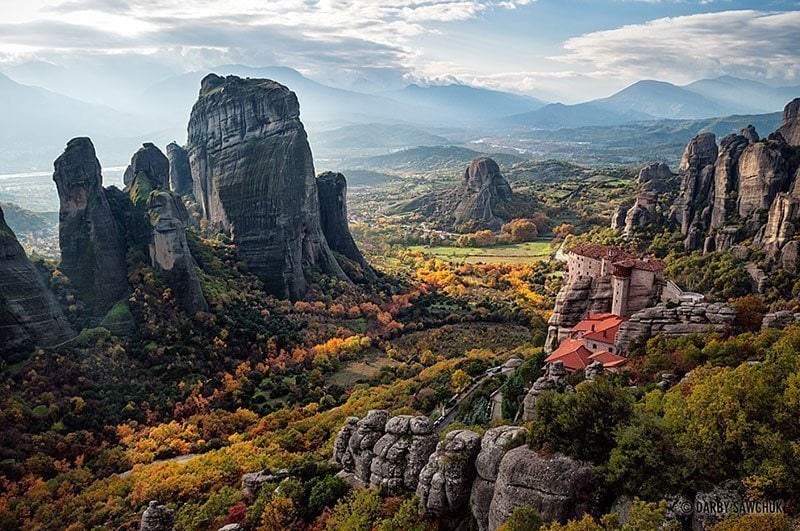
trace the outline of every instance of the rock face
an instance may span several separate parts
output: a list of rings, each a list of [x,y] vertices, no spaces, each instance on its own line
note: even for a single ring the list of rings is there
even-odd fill
[[[759,210],[768,210],[778,193],[789,189],[791,176],[789,167],[792,157],[785,143],[778,136],[778,140],[772,140],[765,142],[758,142],[747,147],[742,154],[739,163],[739,176],[738,213],[741,218],[747,219]]]
[[[529,505],[536,509],[544,521],[555,520],[563,522],[572,518],[577,518],[586,512],[590,512],[596,505],[597,480],[591,466],[559,454],[544,457],[526,447],[518,447],[507,452],[501,461],[497,478],[495,491],[490,506],[488,528],[494,530],[504,523],[515,508],[522,505]]]
[[[709,200],[712,196],[712,189],[714,166],[718,152],[714,133],[703,133],[692,139],[684,150],[680,165],[681,184],[680,193],[674,208],[675,215],[681,226],[681,232],[685,236],[684,245],[687,249],[697,249],[701,243],[701,239],[710,222],[711,210],[709,206]]]
[[[795,146],[800,146],[800,98],[796,98],[785,107],[781,126],[777,131],[781,134],[788,144]]]
[[[176,193],[164,191],[154,191],[148,196],[147,209],[153,229],[152,238],[149,248],[151,263],[163,273],[178,299],[182,308],[190,314],[208,309],[196,271],[197,266],[187,244],[186,229],[188,225],[188,214],[184,203]]]
[[[60,203],[59,243],[61,252],[60,268],[96,315],[102,315],[128,291],[126,256],[126,244],[121,227],[112,214],[102,183],[100,165],[96,157],[94,147],[88,138],[76,138],[69,141],[63,154],[57,158],[54,164],[54,180],[57,186]]]
[[[793,239],[800,216],[800,191],[797,184],[800,161],[800,120],[798,116],[799,98],[786,106],[782,127],[762,140],[753,127],[749,126],[736,135],[728,135],[722,139],[717,151],[711,134],[699,135],[688,144],[683,156],[680,172],[682,180],[681,192],[673,207],[673,214],[681,226],[685,249],[690,250],[702,249],[706,252],[730,249],[739,242],[750,239],[754,248],[763,248],[771,258],[777,258],[782,248]]]
[[[159,504],[159,502],[154,500],[149,502],[149,506],[144,512],[141,519],[140,527],[140,531],[171,531],[174,527],[174,511],[164,505]]]
[[[455,430],[448,433],[443,441],[439,442],[435,451],[420,473],[416,493],[420,500],[424,512],[429,516],[440,517],[462,515],[468,506],[473,480],[476,474],[474,463],[480,447],[481,439],[479,435],[469,430]]]
[[[488,527],[490,506],[501,461],[503,457],[510,449],[524,444],[528,433],[524,427],[512,426],[500,426],[486,431],[481,441],[481,448],[476,458],[475,467],[477,475],[473,483],[470,498],[470,505],[480,531],[486,531]]]
[[[354,473],[356,479],[364,485],[370,485],[372,462],[376,455],[374,450],[375,446],[385,433],[385,428],[389,418],[389,412],[382,410],[370,410],[365,417],[358,422],[348,441],[348,450],[342,460],[342,464],[349,464],[350,468],[345,467],[346,471]]]
[[[714,230],[723,227],[732,214],[736,212],[737,206],[736,196],[739,185],[739,161],[743,152],[751,142],[757,141],[758,135],[751,125],[751,129],[744,129],[740,135],[727,135],[720,141],[720,154],[715,164],[712,212],[710,225]]]
[[[486,157],[481,157],[473,160],[465,171],[461,187],[455,193],[453,199],[455,203],[454,215],[455,227],[467,230],[481,228],[499,229],[504,220],[497,216],[496,211],[501,203],[513,201],[513,193],[507,182],[500,173],[499,167],[495,161]]]
[[[421,471],[436,448],[438,438],[428,417],[403,415],[390,418],[385,425],[385,433],[372,448],[375,456],[371,463],[370,486],[384,486],[391,492],[399,492],[405,490],[414,491]]]
[[[793,312],[783,310],[781,311],[766,314],[762,321],[762,329],[768,328],[783,329],[794,324],[800,323],[800,313],[791,313]]]
[[[320,221],[325,238],[331,250],[342,255],[356,267],[348,267],[339,259],[340,263],[347,272],[348,276],[353,280],[360,279],[370,282],[376,280],[375,273],[358,249],[349,229],[346,197],[347,187],[346,179],[341,173],[325,172],[317,177],[317,186],[320,209]]]
[[[669,338],[673,338],[695,333],[700,334],[711,332],[723,333],[735,320],[736,312],[730,305],[723,303],[716,303],[681,301],[676,307],[666,302],[634,313],[629,320],[621,324],[615,339],[616,346],[621,350],[625,350],[632,340],[643,337],[650,338],[657,334],[661,334]]]
[[[631,206],[625,212],[623,220],[616,219],[616,223],[612,223],[612,229],[624,228],[624,234],[629,235],[636,229],[659,219],[659,199],[663,196],[672,188],[675,177],[668,165],[661,163],[653,163],[645,166],[641,169],[637,177],[637,197]]]
[[[457,188],[441,193],[433,193],[396,205],[390,209],[388,213],[401,212],[417,212],[426,216],[428,220],[444,229],[465,233],[484,229],[497,230],[508,220],[530,214],[530,208],[515,196],[505,178],[501,175],[499,167],[495,161],[486,157],[480,157],[473,160],[465,170],[461,184]]]
[[[142,147],[133,156],[130,164],[127,168],[123,176],[123,180],[126,187],[131,186],[139,174],[142,173],[148,178],[154,187],[166,189],[169,185],[170,165],[169,161],[159,148],[152,143],[144,143]]]
[[[536,402],[539,396],[546,391],[553,391],[561,393],[568,392],[573,392],[574,390],[567,382],[567,372],[561,360],[546,364],[545,373],[535,381],[523,400],[523,409],[522,420],[526,422],[534,419]]]
[[[172,142],[166,146],[169,170],[169,186],[172,191],[182,196],[185,196],[193,193],[193,183],[188,152],[176,143]]]
[[[381,410],[370,410],[362,420],[350,416],[338,434],[334,444],[334,461],[341,465],[344,471],[353,474],[356,481],[362,485],[387,488],[390,492],[414,491],[421,471],[436,448],[438,438],[429,419],[425,417],[405,415],[390,417],[388,412]]]
[[[63,314],[58,302],[26,255],[13,232],[6,223],[2,210],[0,208],[0,346],[0,359],[13,362],[34,345],[49,347],[57,345],[71,339],[75,334]]]
[[[198,100],[192,110],[189,126],[189,154],[194,184],[194,195],[200,206],[201,214],[211,225],[230,232],[233,241],[252,272],[261,278],[267,291],[280,297],[299,297],[307,287],[306,270],[315,270],[341,279],[348,280],[328,246],[321,228],[318,196],[312,158],[305,130],[299,118],[299,105],[295,94],[284,86],[269,80],[241,79],[235,76],[221,77],[211,74],[203,79]]]
[[[613,293],[610,275],[595,278],[587,276],[574,275],[569,277],[567,282],[561,289],[557,295],[553,313],[548,322],[549,328],[545,346],[548,352],[554,350],[569,333],[574,326],[589,313],[603,313],[611,311]]]

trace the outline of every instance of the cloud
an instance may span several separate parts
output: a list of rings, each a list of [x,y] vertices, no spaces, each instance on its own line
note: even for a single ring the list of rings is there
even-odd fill
[[[587,67],[596,72],[604,72],[609,76],[621,76],[627,79],[655,78],[679,82],[687,82],[703,77],[727,75],[780,80],[797,80],[799,75],[798,52],[800,48],[800,12],[764,12],[752,10],[738,10],[658,19],[643,24],[629,25],[612,30],[593,32],[567,40],[564,44],[565,53],[554,59],[579,67]]]

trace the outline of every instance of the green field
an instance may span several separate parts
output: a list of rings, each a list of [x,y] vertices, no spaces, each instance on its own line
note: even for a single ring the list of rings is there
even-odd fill
[[[410,246],[409,250],[422,252],[426,254],[454,262],[463,263],[524,263],[539,260],[546,260],[550,255],[550,239],[545,239],[527,243],[499,245],[479,248],[467,248],[443,246]]]

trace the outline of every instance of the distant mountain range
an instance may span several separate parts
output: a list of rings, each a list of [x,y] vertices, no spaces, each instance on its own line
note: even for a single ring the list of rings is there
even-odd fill
[[[483,137],[513,134],[519,129],[551,130],[611,126],[666,119],[695,119],[779,111],[792,98],[800,95],[800,87],[772,87],[758,82],[729,77],[702,80],[683,86],[648,80],[638,82],[611,96],[573,105],[544,102],[532,97],[458,84],[435,86],[410,85],[403,89],[370,94],[337,88],[318,82],[290,68],[226,65],[175,75],[165,72],[152,73],[123,90],[113,106],[89,103],[53,91],[54,86],[70,94],[79,94],[88,81],[70,70],[46,64],[15,65],[9,72],[26,80],[24,85],[0,73],[0,138],[5,144],[0,153],[0,173],[48,168],[70,137],[80,135],[92,136],[104,165],[123,165],[143,140],[164,144],[172,140],[185,141],[188,116],[199,89],[200,80],[211,71],[221,74],[274,79],[295,91],[300,101],[302,118],[309,131],[312,148],[330,159],[369,155],[408,147],[456,144]],[[117,81],[131,80],[124,76]]]
[[[727,76],[718,78],[701,80],[685,86],[679,86],[665,82],[649,80],[640,81],[608,97],[573,105],[551,104],[529,112],[507,117],[500,120],[504,124],[537,129],[556,129],[589,126],[611,126],[640,121],[649,121],[661,119],[702,119],[732,115],[771,113],[781,110],[789,100],[800,95],[800,87],[771,87],[762,83]]]

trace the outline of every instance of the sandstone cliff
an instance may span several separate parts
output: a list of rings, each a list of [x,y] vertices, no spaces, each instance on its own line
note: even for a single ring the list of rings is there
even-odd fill
[[[680,194],[673,207],[673,213],[680,224],[686,250],[702,249],[706,252],[730,249],[738,242],[750,240],[754,248],[764,248],[771,257],[776,257],[794,237],[798,216],[797,201],[800,196],[797,183],[800,161],[800,151],[796,146],[800,140],[797,136],[800,100],[794,100],[785,108],[783,124],[777,132],[762,140],[751,125],[739,134],[723,137],[717,150],[711,133],[700,135],[690,142],[684,153],[680,170],[682,182]],[[794,254],[791,246],[786,260],[795,266],[791,258]]]
[[[167,155],[169,168],[168,172],[169,176],[169,186],[171,190],[179,195],[184,196],[189,195],[193,193],[193,183],[188,152],[176,143],[173,142],[167,145]]]
[[[729,329],[736,317],[736,310],[729,305],[724,303],[692,302],[682,301],[677,305],[670,303],[662,303],[635,313],[631,316],[629,320],[621,324],[615,340],[618,349],[624,351],[634,339],[647,339],[658,334],[671,338],[692,334],[721,333]]]
[[[6,224],[2,209],[0,209],[0,359],[13,362],[17,360],[35,345],[46,347],[54,346],[69,340],[75,335],[56,300],[34,265],[30,262],[11,229]]]
[[[376,277],[374,271],[364,258],[355,243],[349,229],[346,193],[347,193],[347,185],[345,177],[341,173],[325,172],[317,177],[317,185],[320,210],[320,222],[326,240],[331,250],[343,257],[336,257],[349,277],[353,280],[374,281]]]
[[[783,137],[787,143],[793,146],[800,146],[800,98],[796,98],[785,107],[783,115],[782,123],[778,131]]]
[[[88,138],[76,138],[69,141],[65,150],[55,161],[54,181],[57,187],[60,203],[59,243],[61,251],[60,269],[68,278],[95,315],[102,315],[128,291],[126,256],[126,243],[122,228],[113,215],[102,182],[100,165],[96,157],[94,147]]]
[[[267,291],[281,297],[299,297],[307,287],[306,271],[311,270],[348,280],[326,242],[321,228],[318,196],[312,158],[305,130],[299,118],[299,105],[295,94],[285,87],[270,80],[242,79],[235,76],[221,77],[210,73],[202,82],[199,97],[192,110],[189,126],[189,153],[194,185],[194,195],[200,206],[202,217],[210,224],[228,232],[251,271],[261,278]]]

